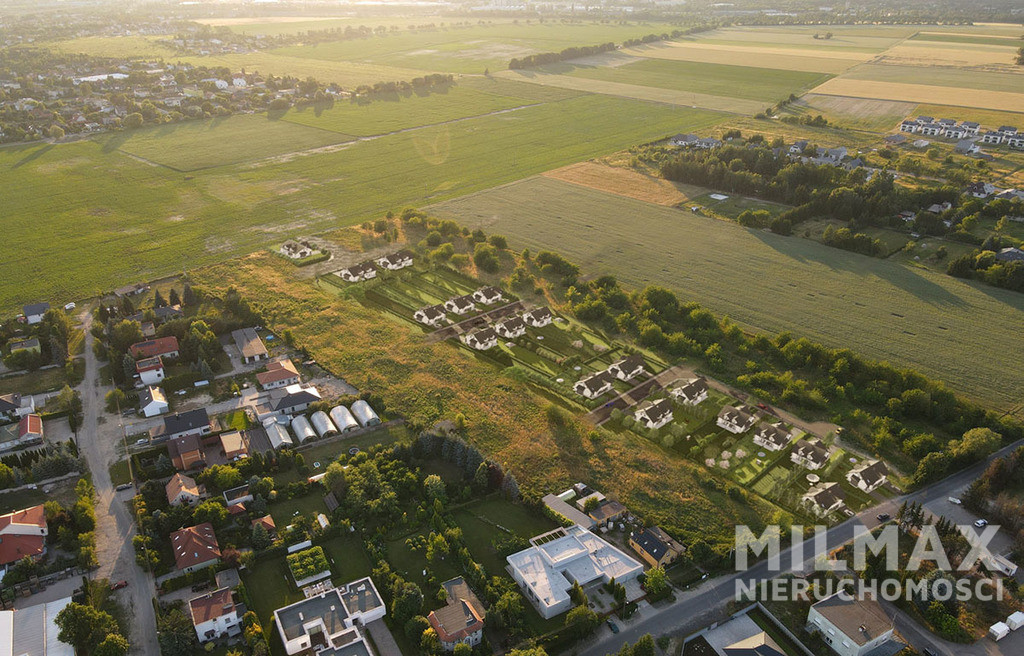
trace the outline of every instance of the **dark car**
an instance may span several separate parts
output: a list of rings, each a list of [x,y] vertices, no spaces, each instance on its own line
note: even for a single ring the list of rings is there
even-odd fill
[[[205,590],[210,587],[210,582],[205,582],[203,583],[198,583],[192,586],[192,592],[199,592]]]
[[[607,624],[613,634],[617,634],[619,633],[619,629],[615,623],[610,620],[607,620]]]
[[[927,648],[922,649],[923,656],[937,656],[936,652],[931,649]]]
[[[121,580],[110,585],[110,590],[118,590],[128,587],[128,580]]]
[[[132,483],[125,483],[119,485],[115,488],[117,491],[121,491],[129,489],[132,487]]]
[[[892,516],[888,513],[881,513],[876,516],[877,520],[881,522],[885,522],[889,520]]]

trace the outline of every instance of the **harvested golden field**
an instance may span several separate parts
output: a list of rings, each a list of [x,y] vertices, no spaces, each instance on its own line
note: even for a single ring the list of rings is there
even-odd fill
[[[593,162],[582,162],[546,172],[542,175],[553,179],[655,204],[669,206],[675,206],[708,192],[704,188],[676,183],[646,175],[635,170]]]
[[[804,27],[773,26],[771,27],[742,27],[724,28],[702,33],[695,37],[694,42],[705,42],[726,45],[756,45],[760,47],[785,49],[796,48],[811,54],[819,52],[880,53],[893,45],[913,32],[913,27],[901,26],[897,29],[872,32],[871,35],[857,29],[843,30],[837,27],[814,26]],[[814,34],[822,36],[827,32],[833,32],[833,38],[829,39],[821,38],[815,39]]]
[[[915,113],[916,103],[812,94],[807,94],[785,108],[786,113],[816,115],[821,114],[831,123],[847,127],[885,132],[890,130],[907,116]],[[941,117],[947,115],[940,112]]]
[[[699,93],[586,78],[555,74],[548,74],[533,70],[514,71],[510,70],[493,73],[495,77],[605,95],[616,96],[683,106],[697,107],[719,111],[744,114],[756,114],[771,104],[771,100],[760,101],[718,96]]]
[[[1005,46],[978,44],[950,43],[942,43],[927,41],[905,41],[887,50],[874,63],[880,63],[926,67],[937,66],[966,67],[992,67],[1012,70],[1017,48],[1011,44],[1016,42],[1011,41]]]
[[[920,104],[906,115],[926,115],[935,117],[950,118],[960,121],[975,121],[985,127],[996,127],[1004,125],[1019,125],[1024,124],[1024,114],[1013,112],[1003,112],[984,109],[959,107],[935,104]]]
[[[383,397],[389,413],[426,425],[461,413],[467,418],[467,437],[495,460],[511,467],[525,494],[538,497],[582,479],[617,498],[646,519],[676,529],[684,539],[729,540],[736,522],[762,526],[777,509],[759,498],[740,503],[721,492],[706,490],[697,483],[698,466],[633,434],[592,431],[574,418],[563,427],[553,428],[546,414],[548,403],[533,394],[526,385],[501,375],[494,364],[447,343],[428,343],[420,330],[404,322],[386,320],[378,311],[319,289],[308,281],[297,280],[294,266],[271,254],[261,253],[192,272],[197,284],[218,295],[233,286],[262,308],[268,326],[279,334],[286,329],[322,366],[361,389]]]
[[[664,42],[621,50],[625,54],[640,57],[732,65],[808,72],[841,73],[853,66],[871,59],[873,55],[860,53],[817,51],[749,46],[712,44],[694,41],[690,42]]]
[[[841,78],[832,78],[811,91],[816,94],[946,105],[956,105],[984,109],[992,109],[1013,112],[1024,112],[1024,93],[1014,93],[1002,91],[991,91],[939,86]]]

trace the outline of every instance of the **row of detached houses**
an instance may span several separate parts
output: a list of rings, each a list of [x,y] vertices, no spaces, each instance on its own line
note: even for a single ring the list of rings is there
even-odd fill
[[[410,251],[404,249],[371,261],[367,261],[350,266],[333,273],[346,282],[354,283],[369,280],[376,278],[378,267],[390,271],[396,271],[412,266],[414,262],[414,254]]]
[[[1005,144],[1012,148],[1024,149],[1024,134],[1019,134],[1016,126],[1005,125],[993,130],[984,130],[979,123],[971,121],[965,121],[958,123],[954,120],[945,118],[937,119],[927,116],[918,116],[917,118],[904,120],[899,126],[900,132],[918,134],[923,136],[942,137],[953,140],[975,139],[981,143],[996,145]]]

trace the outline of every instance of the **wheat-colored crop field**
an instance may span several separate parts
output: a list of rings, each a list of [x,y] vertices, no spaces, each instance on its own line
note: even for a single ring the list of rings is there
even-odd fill
[[[854,53],[821,51],[812,53],[804,50],[714,44],[697,41],[672,41],[639,46],[622,50],[623,54],[647,58],[729,65],[808,72],[839,74],[858,64],[871,59],[874,55]]]
[[[913,103],[952,105],[973,108],[1011,112],[1024,112],[1024,93],[1014,93],[1001,91],[970,90],[953,87],[853,79],[841,77],[832,79],[812,90],[815,94],[853,97],[880,100],[889,100]]]
[[[1020,349],[1020,328],[1024,323],[1024,295],[831,248],[800,237],[784,237],[760,231],[547,178],[538,177],[439,204],[430,209],[439,215],[508,236],[515,247],[553,248],[579,264],[587,274],[614,274],[630,286],[661,285],[675,289],[684,300],[693,300],[754,330],[792,331],[834,346],[849,347],[872,358],[912,366],[969,396],[1005,408],[1021,402],[1016,390],[1024,389],[1024,349]]]

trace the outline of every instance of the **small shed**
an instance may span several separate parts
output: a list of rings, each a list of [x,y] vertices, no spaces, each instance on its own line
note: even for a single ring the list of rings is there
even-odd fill
[[[382,423],[380,418],[370,405],[364,400],[359,399],[351,405],[351,412],[363,427],[377,425]]]
[[[330,410],[329,416],[339,431],[343,433],[359,428],[359,424],[348,408],[342,405],[339,405]]]
[[[291,429],[298,441],[302,443],[317,436],[317,435],[310,423],[303,415],[296,415],[291,422]]]
[[[264,429],[267,434],[269,440],[272,447],[276,450],[293,445],[293,440],[285,424],[280,423],[273,419],[269,419],[264,424]]]
[[[314,428],[320,437],[325,437],[339,432],[332,421],[324,411],[316,411],[311,415],[310,420]]]

